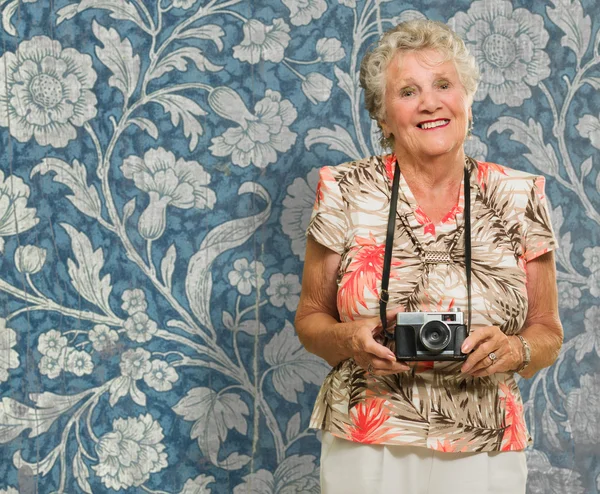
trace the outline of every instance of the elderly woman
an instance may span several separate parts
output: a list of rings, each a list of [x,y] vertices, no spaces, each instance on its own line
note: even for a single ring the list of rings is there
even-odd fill
[[[373,157],[321,169],[314,211],[309,228],[301,298],[296,318],[297,333],[305,347],[334,366],[319,392],[310,425],[322,430],[321,481],[323,493],[472,493],[525,494],[527,472],[524,449],[531,440],[526,429],[522,400],[513,374],[529,377],[555,361],[562,343],[562,328],[558,316],[555,265],[552,251],[556,246],[544,197],[544,178],[465,156],[463,146],[473,121],[471,107],[478,82],[478,71],[462,40],[443,23],[418,20],[402,23],[386,33],[362,62],[360,78],[368,110],[394,154]],[[389,281],[388,323],[392,328],[398,312],[445,312],[459,309],[470,318],[469,333],[459,350],[466,354],[461,361],[407,362],[397,358],[391,346],[382,344],[379,309],[389,207],[395,206]],[[397,181],[397,201],[391,202],[394,177]]]

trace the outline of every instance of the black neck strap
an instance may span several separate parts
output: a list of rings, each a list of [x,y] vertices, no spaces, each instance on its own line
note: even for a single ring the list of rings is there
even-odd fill
[[[380,317],[386,344],[393,336],[387,330],[387,304],[389,300],[389,290],[388,292],[395,226],[399,188],[400,168],[396,159],[391,195],[385,247],[384,260],[381,285],[380,304]],[[470,218],[471,214],[470,207],[470,176],[469,167],[464,167],[464,222],[465,264],[467,288],[467,332],[470,333],[471,323],[471,315],[472,311],[471,304],[471,223]]]

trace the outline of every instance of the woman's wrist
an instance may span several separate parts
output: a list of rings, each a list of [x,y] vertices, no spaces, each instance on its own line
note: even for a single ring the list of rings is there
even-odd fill
[[[511,348],[516,360],[512,370],[515,372],[519,372],[523,369],[524,360],[525,354],[524,356],[523,347],[521,341],[517,335],[510,335],[509,338]]]
[[[531,349],[528,342],[523,336],[519,335],[515,335],[521,345],[521,352],[522,360],[521,365],[517,368],[516,373],[520,373],[526,369],[529,364],[531,360]]]

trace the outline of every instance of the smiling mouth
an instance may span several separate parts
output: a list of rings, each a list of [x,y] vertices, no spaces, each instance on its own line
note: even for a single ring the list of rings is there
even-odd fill
[[[416,125],[420,128],[426,130],[432,129],[445,126],[446,125],[451,121],[443,119],[445,120],[439,120],[431,122],[426,122]]]

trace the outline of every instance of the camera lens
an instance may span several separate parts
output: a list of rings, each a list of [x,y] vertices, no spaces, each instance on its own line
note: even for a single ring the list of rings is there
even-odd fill
[[[419,337],[421,344],[428,350],[433,353],[439,353],[447,347],[450,341],[451,335],[450,329],[443,321],[429,321],[422,326],[420,330]]]

